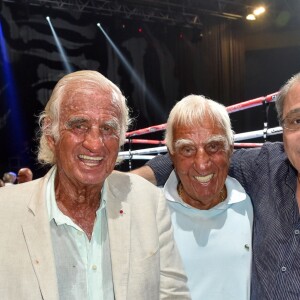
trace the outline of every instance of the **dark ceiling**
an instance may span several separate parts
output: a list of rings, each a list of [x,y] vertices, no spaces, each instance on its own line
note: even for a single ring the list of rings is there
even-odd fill
[[[275,22],[288,23],[292,26],[299,23],[300,7],[300,0],[264,0],[260,1],[254,0],[162,0],[112,0],[108,1],[104,0],[3,0],[3,2],[10,3],[15,3],[19,5],[40,6],[56,9],[65,9],[98,14],[118,16],[126,18],[136,19],[148,21],[160,21],[172,24],[185,24],[191,26],[202,26],[202,20],[205,16],[235,20],[244,21],[247,14],[253,10],[253,8],[259,4],[265,5],[267,12],[264,17],[267,22],[271,23]]]

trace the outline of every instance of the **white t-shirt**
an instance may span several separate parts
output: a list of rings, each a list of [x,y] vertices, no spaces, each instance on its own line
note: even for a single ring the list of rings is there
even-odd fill
[[[225,183],[227,190],[227,199],[209,210],[200,210],[192,207],[182,201],[177,192],[177,188],[178,180],[173,170],[164,187],[164,192],[170,208],[175,239],[179,249],[188,278],[188,285],[190,289],[193,300],[246,300],[250,298],[251,261],[252,257],[252,234],[253,212],[251,200],[237,180],[228,176]]]

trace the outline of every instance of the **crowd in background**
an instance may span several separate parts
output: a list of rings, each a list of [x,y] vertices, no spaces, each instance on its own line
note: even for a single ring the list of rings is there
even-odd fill
[[[7,172],[5,172],[0,180],[0,187],[23,183],[30,181],[33,179],[33,174],[30,168],[20,168],[17,174],[16,173],[11,171]]]

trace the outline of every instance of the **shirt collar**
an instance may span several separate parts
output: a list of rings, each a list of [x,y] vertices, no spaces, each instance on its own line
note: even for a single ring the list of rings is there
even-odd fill
[[[46,200],[48,213],[50,222],[53,218],[57,225],[62,225],[64,224],[72,226],[76,228],[77,229],[82,231],[82,229],[72,221],[70,217],[67,216],[58,208],[55,196],[55,192],[54,185],[57,168],[55,167],[54,167],[47,183],[46,192]],[[102,195],[101,202],[100,206],[97,211],[96,214],[98,217],[99,212],[104,209],[106,208],[106,202],[107,196],[106,189],[103,184],[103,186],[101,194]]]
[[[246,201],[247,195],[245,191],[238,181],[231,177],[227,176],[225,183],[227,190],[227,198],[222,202],[210,209],[223,209],[228,207],[229,205],[243,201]],[[191,206],[184,202],[178,194],[177,190],[178,180],[177,176],[174,170],[173,170],[165,184],[164,189],[164,194],[168,201],[180,203],[182,205],[189,208],[195,208]]]

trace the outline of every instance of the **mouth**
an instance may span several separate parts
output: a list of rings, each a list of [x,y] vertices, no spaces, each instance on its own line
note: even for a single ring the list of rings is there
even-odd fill
[[[95,166],[99,165],[99,164],[103,159],[103,157],[98,157],[100,156],[94,157],[93,157],[86,155],[80,155],[78,156],[80,160],[80,161],[84,163],[85,165],[90,166]]]
[[[203,183],[207,183],[213,178],[214,174],[207,174],[209,175],[201,176],[194,176],[194,177],[198,182]]]

